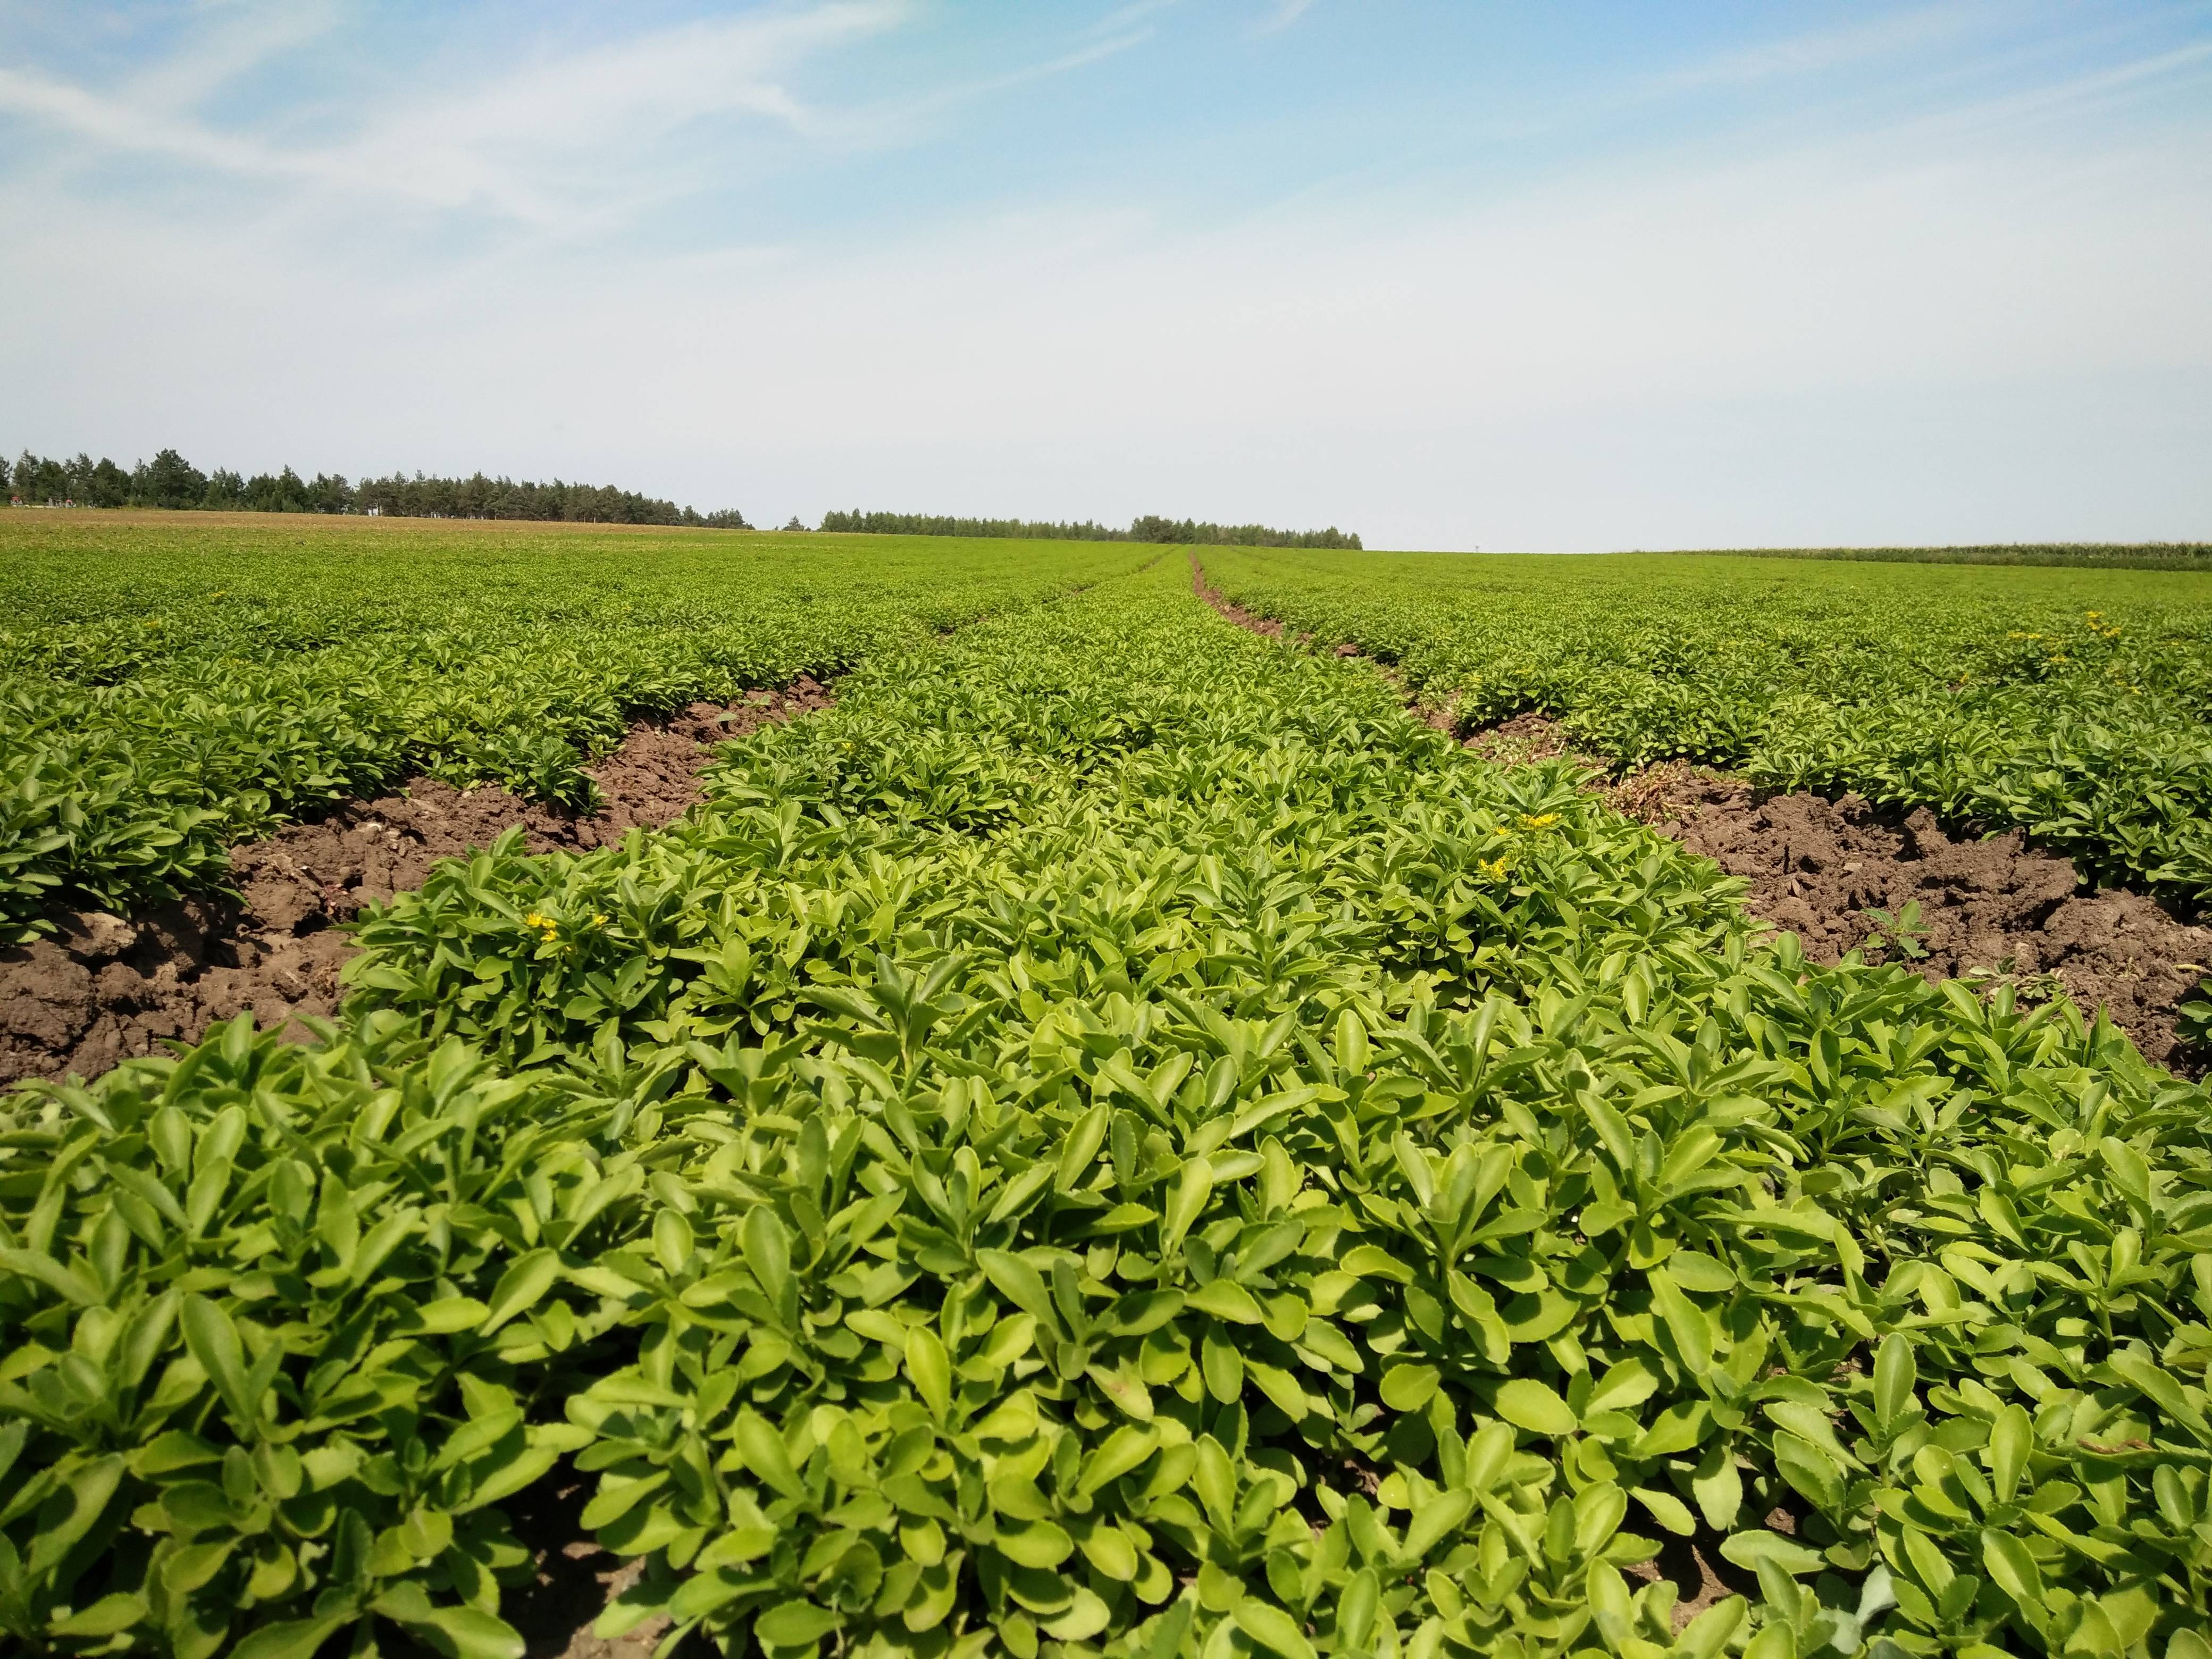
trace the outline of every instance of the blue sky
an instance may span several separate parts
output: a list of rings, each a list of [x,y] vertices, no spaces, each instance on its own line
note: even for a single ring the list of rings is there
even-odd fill
[[[768,5],[8,4],[0,0],[1,444],[131,458],[173,444],[204,466],[466,470],[601,479],[774,522],[837,506],[1118,520],[1142,512],[1358,528],[1372,545],[1556,549],[2212,536],[2212,4],[1422,3],[1403,0],[1216,0],[1099,4],[873,0]]]

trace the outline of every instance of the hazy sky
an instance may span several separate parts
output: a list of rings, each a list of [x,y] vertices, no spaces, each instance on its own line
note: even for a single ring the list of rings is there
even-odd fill
[[[1581,548],[2069,538],[2212,538],[2212,5],[1993,0],[1927,5],[1322,0],[843,0],[821,4],[0,3],[0,445],[133,459],[172,444],[204,468],[473,471],[606,481],[772,523],[839,506],[1124,520],[1138,512],[1360,529],[1370,546]]]

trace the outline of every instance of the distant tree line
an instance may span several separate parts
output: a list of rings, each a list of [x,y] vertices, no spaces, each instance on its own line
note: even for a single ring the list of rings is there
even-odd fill
[[[1322,531],[1289,532],[1256,525],[1229,526],[1149,515],[1139,516],[1124,531],[1088,520],[1066,523],[854,511],[826,513],[819,527],[825,532],[927,535],[985,538],[991,538],[1146,542],[1188,544],[1362,549],[1360,536],[1331,527]]]
[[[43,458],[26,450],[12,466],[0,459],[0,483],[15,501],[35,505],[334,514],[750,528],[740,512],[731,508],[702,514],[690,507],[609,486],[518,481],[477,473],[465,478],[395,475],[350,483],[343,475],[320,474],[305,480],[288,466],[276,474],[246,477],[222,468],[204,474],[170,448],[125,471],[110,459]]]

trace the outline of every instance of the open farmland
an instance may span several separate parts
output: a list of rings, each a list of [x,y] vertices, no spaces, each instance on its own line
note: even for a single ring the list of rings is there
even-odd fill
[[[1736,879],[1613,805],[1571,758],[1499,764],[1416,719],[1376,665],[1234,628],[1194,596],[1183,557],[1152,548],[336,527],[195,527],[203,565],[143,542],[40,546],[13,561],[12,702],[32,733],[113,735],[115,822],[144,823],[170,796],[126,763],[204,698],[211,765],[337,697],[379,719],[376,763],[220,820],[158,881],[221,880],[222,847],[307,804],[431,770],[579,801],[577,762],[638,716],[842,668],[833,706],[725,746],[694,811],[588,851],[531,853],[518,832],[362,911],[346,1017],[309,1046],[235,1020],[185,1053],[11,1094],[0,1107],[0,1626],[28,1651],[284,1658],[426,1650],[486,1659],[520,1655],[581,1538],[635,1565],[600,1632],[763,1655],[1320,1656],[2212,1655],[2212,1152],[2203,1090],[2150,1064],[2098,1012],[1849,956],[1825,965],[1754,923]],[[2127,790],[2141,755],[2178,791],[2204,685],[2203,602],[2180,576],[1852,567],[1575,567],[1492,591],[1440,562],[1207,549],[1206,573],[1243,605],[1381,653],[1469,723],[1542,707],[1623,761],[1690,753],[1746,769],[1930,722],[1923,775],[2073,796],[2093,866],[2184,891],[2204,843]],[[161,894],[156,880],[45,847],[17,866],[123,908]],[[155,773],[186,811],[234,810],[173,755]],[[1869,768],[1773,778],[1875,792]],[[472,685],[473,725],[433,718],[452,684]],[[2111,732],[2103,768],[2067,769],[2092,730]],[[2031,823],[1923,792],[1946,814]],[[2059,782],[2021,769],[2039,738]]]
[[[14,514],[0,525],[0,927],[27,933],[58,896],[130,908],[222,880],[226,848],[313,809],[421,775],[507,787],[525,799],[588,807],[592,787],[578,763],[613,745],[635,720],[848,667],[867,653],[1135,565],[1151,553],[1083,543],[885,544],[878,538],[818,538],[798,557],[787,539],[726,532],[233,515]]]
[[[2000,828],[2019,825],[2093,874],[2203,906],[2212,898],[2212,584],[2198,573],[1829,562],[1669,555],[1577,558],[1220,550],[1206,559],[1207,574],[1230,599],[1329,643],[1348,642],[1396,665],[1413,690],[1468,730],[1531,708],[1555,714],[1575,740],[1622,766],[1678,757],[1718,764],[1777,790],[1855,791],[1877,802]]]

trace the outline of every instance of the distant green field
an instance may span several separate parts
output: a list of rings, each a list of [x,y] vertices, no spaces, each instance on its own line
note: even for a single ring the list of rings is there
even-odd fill
[[[1869,562],[2042,565],[2212,571],[2212,543],[2154,543],[2150,544],[2009,544],[1947,546],[1711,550],[1688,556],[1708,556],[1723,553],[1735,556]]]
[[[122,908],[221,880],[226,848],[317,804],[375,792],[415,773],[504,784],[536,799],[582,802],[591,786],[576,767],[641,717],[846,667],[871,652],[1136,566],[1158,551],[1121,544],[761,535],[745,532],[298,516],[20,512],[0,514],[0,927],[20,932],[58,892]]]
[[[1678,756],[1732,768],[1774,787],[1856,791],[1899,806],[1928,805],[1953,819],[2021,826],[2103,876],[2202,904],[2212,893],[2212,580],[2195,573],[1778,560],[1735,556],[1632,555],[1562,557],[1216,549],[1203,556],[1207,573],[1236,601],[1333,642],[1348,641],[1399,663],[1414,687],[1473,726],[1531,708],[1556,714],[1581,743],[1626,766]]]

